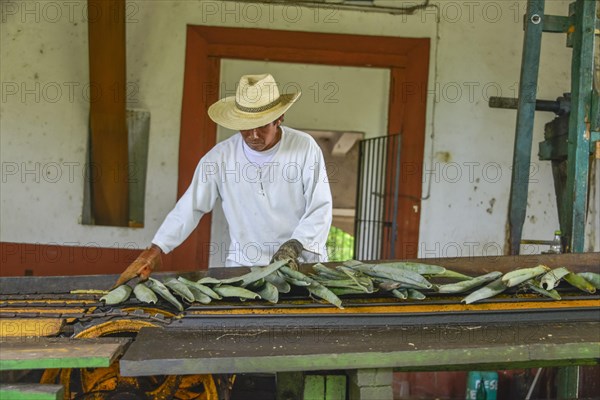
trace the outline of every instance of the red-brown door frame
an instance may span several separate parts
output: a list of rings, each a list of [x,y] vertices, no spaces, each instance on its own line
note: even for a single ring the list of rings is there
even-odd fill
[[[391,73],[388,134],[403,133],[401,154],[402,170],[402,181],[398,213],[398,239],[395,253],[399,259],[417,257],[422,179],[422,167],[426,118],[426,102],[430,41],[426,38],[404,38],[352,35],[198,26],[188,26],[187,35],[179,157],[178,198],[187,189],[198,161],[216,143],[216,126],[207,116],[207,107],[219,98],[220,58],[227,58],[313,64],[389,68]],[[167,259],[166,268],[182,270],[207,268],[210,251],[210,220],[207,216],[185,242]]]

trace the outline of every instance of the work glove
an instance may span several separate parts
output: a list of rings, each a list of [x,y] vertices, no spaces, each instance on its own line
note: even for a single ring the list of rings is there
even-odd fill
[[[295,239],[290,239],[282,244],[273,256],[271,262],[279,261],[284,259],[288,259],[290,260],[287,265],[294,270],[298,270],[299,264],[297,260],[303,249],[303,245],[299,241]]]
[[[152,271],[162,268],[161,254],[162,252],[159,247],[153,244],[147,249],[142,252],[127,268],[120,276],[113,287],[117,287],[126,283],[137,276],[139,276],[141,282],[148,279]]]

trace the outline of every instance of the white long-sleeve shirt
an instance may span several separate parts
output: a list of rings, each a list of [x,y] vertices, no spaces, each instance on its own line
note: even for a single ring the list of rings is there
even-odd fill
[[[193,177],[192,183],[162,224],[152,241],[167,254],[183,242],[196,227],[202,216],[212,210],[218,197],[222,200],[222,208],[229,226],[231,244],[227,254],[225,266],[244,266],[267,265],[274,253],[282,243],[292,238],[300,241],[307,251],[303,251],[300,260],[304,262],[327,261],[326,242],[332,219],[332,200],[322,153],[318,145],[309,134],[282,126],[282,136],[278,148],[271,160],[260,166],[249,161],[242,150],[243,139],[239,133],[213,147],[199,162]]]

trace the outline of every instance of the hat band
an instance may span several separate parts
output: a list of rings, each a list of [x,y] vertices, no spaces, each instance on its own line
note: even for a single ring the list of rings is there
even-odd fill
[[[274,101],[266,105],[258,107],[247,107],[240,105],[237,101],[236,99],[235,103],[236,107],[237,108],[241,111],[251,113],[258,113],[271,109],[281,101],[281,96]]]

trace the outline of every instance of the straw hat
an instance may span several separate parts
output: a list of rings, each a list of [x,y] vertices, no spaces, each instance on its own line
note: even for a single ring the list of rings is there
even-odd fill
[[[296,100],[300,97],[301,93],[280,94],[274,78],[269,73],[260,75],[245,75],[241,77],[236,91],[236,95],[222,99],[211,105],[208,110],[209,117],[218,124],[224,127],[235,130],[246,130],[256,128],[267,124],[275,120],[287,111]]]

